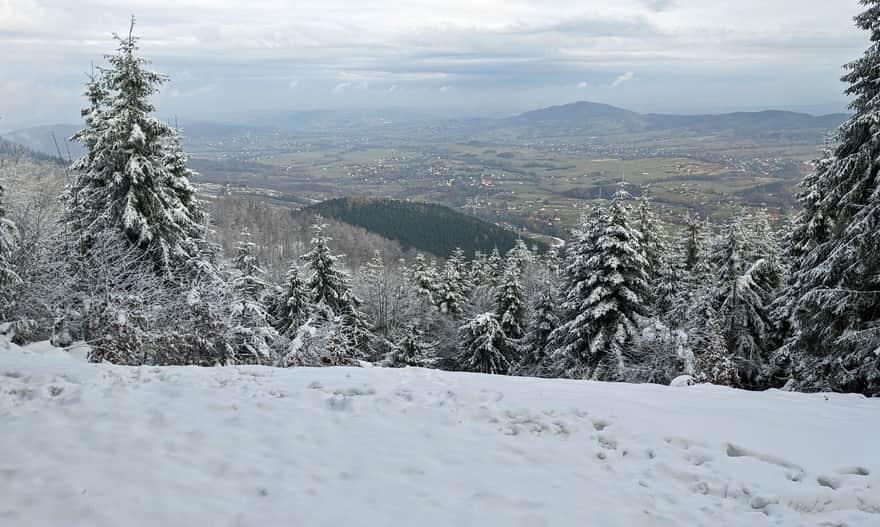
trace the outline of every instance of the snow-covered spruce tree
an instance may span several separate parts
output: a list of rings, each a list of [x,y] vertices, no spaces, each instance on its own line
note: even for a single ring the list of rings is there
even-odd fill
[[[867,10],[856,18],[857,25],[870,33],[871,45],[861,58],[847,65],[848,72],[842,79],[850,84],[846,93],[854,98],[850,106],[855,115],[840,127],[839,144],[816,181],[814,189],[819,199],[812,216],[828,223],[828,239],[809,240],[805,245],[806,252],[795,265],[801,294],[790,311],[791,334],[785,348],[790,357],[790,370],[797,386],[803,389],[825,389],[880,394],[880,355],[876,351],[880,345],[880,236],[880,181],[877,177],[880,155],[880,96],[880,1],[864,0]]]
[[[488,257],[481,251],[476,251],[473,258],[470,263],[469,276],[470,281],[474,286],[486,283],[489,279]]]
[[[558,248],[555,246],[551,246],[544,255],[543,264],[548,271],[554,278],[558,278],[561,272],[561,261]]]
[[[520,281],[521,265],[515,258],[509,261],[503,277],[502,283],[498,286],[495,297],[496,315],[506,336],[511,342],[509,348],[513,348],[516,341],[520,339],[525,335],[526,321],[526,301]]]
[[[502,282],[506,278],[506,274],[511,264],[515,265],[521,274],[524,272],[527,266],[535,261],[535,256],[522,238],[517,238],[514,247],[507,252],[505,260],[502,266],[499,270]]]
[[[663,224],[656,212],[651,208],[651,202],[646,193],[638,201],[635,225],[641,236],[641,243],[648,266],[647,271],[648,275],[649,293],[647,300],[655,315],[663,315],[669,313],[674,303],[675,296],[680,294],[680,284],[681,276],[679,270],[680,263],[673,257]]]
[[[410,271],[410,280],[414,285],[418,295],[431,305],[436,305],[435,297],[438,290],[438,274],[434,262],[428,263],[423,253],[417,253]]]
[[[692,281],[698,281],[706,276],[708,268],[707,261],[709,228],[706,222],[687,212],[683,217],[683,229],[678,239],[677,244],[684,270],[688,272]]]
[[[717,313],[729,354],[733,357],[739,371],[739,377],[746,386],[757,387],[766,365],[773,334],[769,306],[779,285],[780,273],[777,263],[768,260],[760,259],[746,268],[744,238],[740,221],[736,218],[726,228],[712,255],[718,269],[718,276],[714,294],[714,308]]]
[[[340,317],[335,315],[330,307],[323,303],[315,304],[312,314],[306,322],[299,327],[287,348],[280,356],[274,365],[282,367],[304,366],[309,367],[354,366],[358,364],[358,350],[352,348],[350,344],[351,339],[348,331],[344,328]]]
[[[651,206],[651,201],[646,194],[639,198],[637,202],[635,226],[641,237],[641,244],[647,263],[647,271],[650,284],[658,279],[666,265],[666,261],[669,256],[669,248],[661,220]]]
[[[744,231],[749,234],[745,236],[744,257],[748,263],[752,264],[761,259],[774,263],[780,263],[780,245],[775,232],[771,226],[767,212],[762,208],[747,215],[743,222]]]
[[[73,184],[64,195],[66,215],[65,220],[71,230],[77,234],[82,234],[86,226],[85,222],[90,221],[94,214],[94,211],[86,211],[80,200],[86,197],[79,194],[105,186],[103,179],[106,175],[101,173],[101,165],[110,162],[106,157],[109,152],[107,148],[99,148],[107,127],[105,113],[110,94],[105,87],[105,82],[100,71],[89,76],[84,95],[89,105],[81,110],[84,126],[72,136],[71,140],[82,145],[85,150],[84,156],[72,162],[71,170],[75,177]],[[77,250],[84,251],[86,247],[78,247]]]
[[[93,78],[86,89],[90,105],[84,112],[86,127],[74,137],[87,149],[87,154],[73,165],[76,179],[65,201],[68,207],[68,222],[75,236],[81,240],[81,250],[88,250],[97,235],[107,228],[119,229],[131,244],[145,252],[158,273],[166,279],[189,278],[191,266],[203,267],[205,257],[200,244],[207,236],[197,201],[186,198],[186,172],[177,168],[169,170],[169,145],[174,143],[175,130],[152,116],[154,109],[150,99],[168,78],[147,68],[148,62],[137,55],[137,38],[130,33],[127,37],[114,36],[118,44],[118,53],[108,56],[109,68],[102,71],[101,85]]]
[[[321,216],[316,216],[312,228],[314,232],[312,240],[312,250],[301,257],[311,273],[306,283],[311,297],[310,301],[314,304],[322,303],[330,308],[335,315],[340,313],[349,289],[349,275],[337,266],[339,257],[333,254],[328,244],[331,240],[325,233],[326,226]]]
[[[487,260],[487,269],[489,284],[492,288],[497,287],[501,279],[504,268],[504,261],[498,248],[496,247],[491,252]]]
[[[397,339],[391,350],[382,361],[382,365],[388,367],[416,367],[429,368],[434,366],[437,361],[437,342],[428,339],[420,330],[413,325],[408,325]]]
[[[793,314],[810,285],[810,270],[819,262],[824,261],[824,253],[813,253],[819,246],[830,247],[827,243],[832,235],[833,220],[823,209],[823,201],[828,191],[822,184],[828,171],[833,166],[834,152],[826,147],[821,158],[813,162],[813,170],[801,181],[798,200],[802,208],[792,221],[792,226],[783,238],[782,247],[782,259],[789,266],[785,283],[778,298],[772,303],[772,314],[775,327],[775,341],[782,346],[772,354],[767,374],[769,382],[776,384],[785,383],[792,373],[791,369],[793,365],[791,352],[797,331],[794,325]]]
[[[555,284],[543,289],[534,300],[531,307],[527,332],[519,348],[520,361],[516,368],[516,373],[520,375],[533,376],[539,376],[544,374],[543,370],[547,367],[547,350],[551,334],[560,325],[558,301]]]
[[[449,259],[458,277],[459,282],[463,290],[467,291],[471,290],[474,285],[470,275],[470,264],[463,249],[456,247],[450,256]]]
[[[437,283],[437,290],[435,298],[439,312],[457,319],[466,311],[469,303],[468,273],[465,265],[453,258],[449,258],[443,268]]]
[[[307,287],[300,275],[299,269],[295,262],[290,262],[283,285],[279,287],[272,299],[269,311],[273,325],[279,334],[292,339],[301,325],[307,320],[312,310]]]
[[[728,351],[721,325],[714,310],[708,305],[708,311],[701,314],[701,323],[699,328],[692,333],[692,345],[695,352],[696,364],[695,381],[727,386],[740,386],[740,381],[738,369]]]
[[[638,330],[637,319],[646,313],[645,299],[647,288],[646,262],[640,243],[640,236],[630,223],[630,210],[626,202],[627,196],[617,193],[608,210],[600,210],[597,219],[589,218],[579,239],[571,248],[566,267],[566,289],[568,293],[563,303],[564,322],[551,336],[555,349],[552,358],[559,372],[573,377],[602,377],[612,366],[622,370],[625,349]],[[596,371],[601,362],[607,365],[600,371]]]
[[[254,254],[255,245],[250,239],[250,233],[245,229],[241,234],[234,259],[234,266],[236,273],[232,280],[232,287],[235,297],[230,308],[230,323],[233,331],[235,352],[234,361],[241,364],[252,363],[256,364],[265,363],[272,358],[273,349],[279,336],[263,303],[263,299],[268,287]]]
[[[506,374],[510,370],[511,364],[507,347],[508,341],[497,318],[494,313],[483,313],[468,321],[460,329],[461,348],[455,358],[455,362],[458,368],[464,371],[492,374]]]
[[[333,315],[333,322],[339,329],[333,334],[337,338],[344,336],[346,349],[353,353],[352,358],[358,358],[370,355],[369,346],[372,338],[371,325],[366,316],[360,309],[362,302],[351,290],[349,275],[337,265],[338,257],[332,254],[328,244],[330,239],[324,232],[326,225],[320,216],[316,216],[313,226],[312,250],[300,258],[305,261],[311,274],[306,283],[310,296],[310,300],[313,305],[325,305]]]

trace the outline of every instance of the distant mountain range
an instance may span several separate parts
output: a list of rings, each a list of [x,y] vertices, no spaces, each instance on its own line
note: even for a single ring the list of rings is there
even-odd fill
[[[57,157],[60,149],[61,157],[74,159],[83,155],[84,151],[80,145],[69,140],[80,129],[82,125],[66,124],[58,124],[33,127],[15,130],[3,135],[5,139],[26,147],[37,152]],[[208,141],[234,137],[241,137],[258,128],[251,126],[216,122],[196,121],[180,124],[185,135],[203,141]]]
[[[552,126],[585,133],[620,132],[668,131],[685,130],[695,132],[729,132],[737,134],[749,134],[768,132],[821,130],[833,131],[850,116],[841,113],[816,116],[804,113],[774,110],[698,115],[643,114],[604,104],[581,101],[559,106],[554,106],[524,113],[506,120],[512,126],[541,127]]]
[[[408,127],[417,122],[464,133],[474,133],[510,128],[533,135],[569,133],[575,135],[595,135],[652,132],[724,133],[752,136],[777,133],[802,134],[812,137],[834,130],[848,118],[847,114],[812,115],[804,113],[774,110],[700,115],[643,114],[605,104],[581,101],[527,112],[513,117],[496,119],[446,120],[425,114],[414,114],[408,118],[401,110],[377,111],[334,111],[280,112],[258,118],[251,124],[235,124],[204,121],[193,121],[182,125],[185,136],[193,140],[208,141],[281,130],[301,134],[366,134],[399,126]],[[82,148],[66,141],[80,126],[62,124],[21,129],[5,134],[6,138],[36,151],[57,156],[59,148],[63,157],[81,155]],[[53,131],[58,144],[56,148]]]
[[[348,197],[324,201],[301,210],[297,214],[318,214],[360,227],[386,238],[397,241],[405,249],[414,249],[445,258],[456,248],[460,247],[471,257],[476,250],[488,254],[496,247],[503,253],[514,247],[519,235],[515,232],[437,204],[374,198]],[[537,246],[541,252],[547,249],[547,245],[541,241],[527,240],[529,246]]]

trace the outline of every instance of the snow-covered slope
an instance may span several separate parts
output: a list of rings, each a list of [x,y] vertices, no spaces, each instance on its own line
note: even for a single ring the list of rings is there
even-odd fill
[[[0,342],[0,525],[19,526],[438,526],[645,526],[880,525],[880,401],[853,396],[751,393],[709,386],[684,388],[511,378],[407,369],[137,368],[87,364],[80,356],[37,346],[25,350]]]

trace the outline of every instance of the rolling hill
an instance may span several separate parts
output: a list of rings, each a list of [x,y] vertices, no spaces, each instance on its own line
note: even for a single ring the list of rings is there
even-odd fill
[[[406,249],[415,249],[443,257],[448,256],[456,247],[460,247],[471,257],[475,251],[490,252],[496,247],[503,253],[513,247],[520,236],[515,232],[437,204],[403,201],[389,199],[357,198],[348,197],[328,200],[304,209],[297,214],[318,214],[361,227],[369,231],[398,242]],[[529,246],[535,245],[542,251],[546,249],[546,243],[528,239]]]
[[[816,116],[797,112],[774,110],[697,115],[643,114],[604,104],[582,101],[572,103],[530,111],[502,121],[498,124],[523,128],[539,128],[548,127],[584,133],[635,133],[649,131],[712,133],[726,132],[738,135],[750,135],[780,132],[824,133],[835,129],[849,117],[842,113]]]

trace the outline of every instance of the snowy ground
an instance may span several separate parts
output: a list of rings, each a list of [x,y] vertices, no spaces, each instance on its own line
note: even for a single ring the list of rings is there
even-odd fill
[[[880,401],[855,396],[744,392],[708,386],[683,388],[510,378],[404,369],[136,368],[86,364],[80,355],[37,346],[25,350],[0,342],[0,526],[419,526],[710,526],[815,525],[880,526]]]

